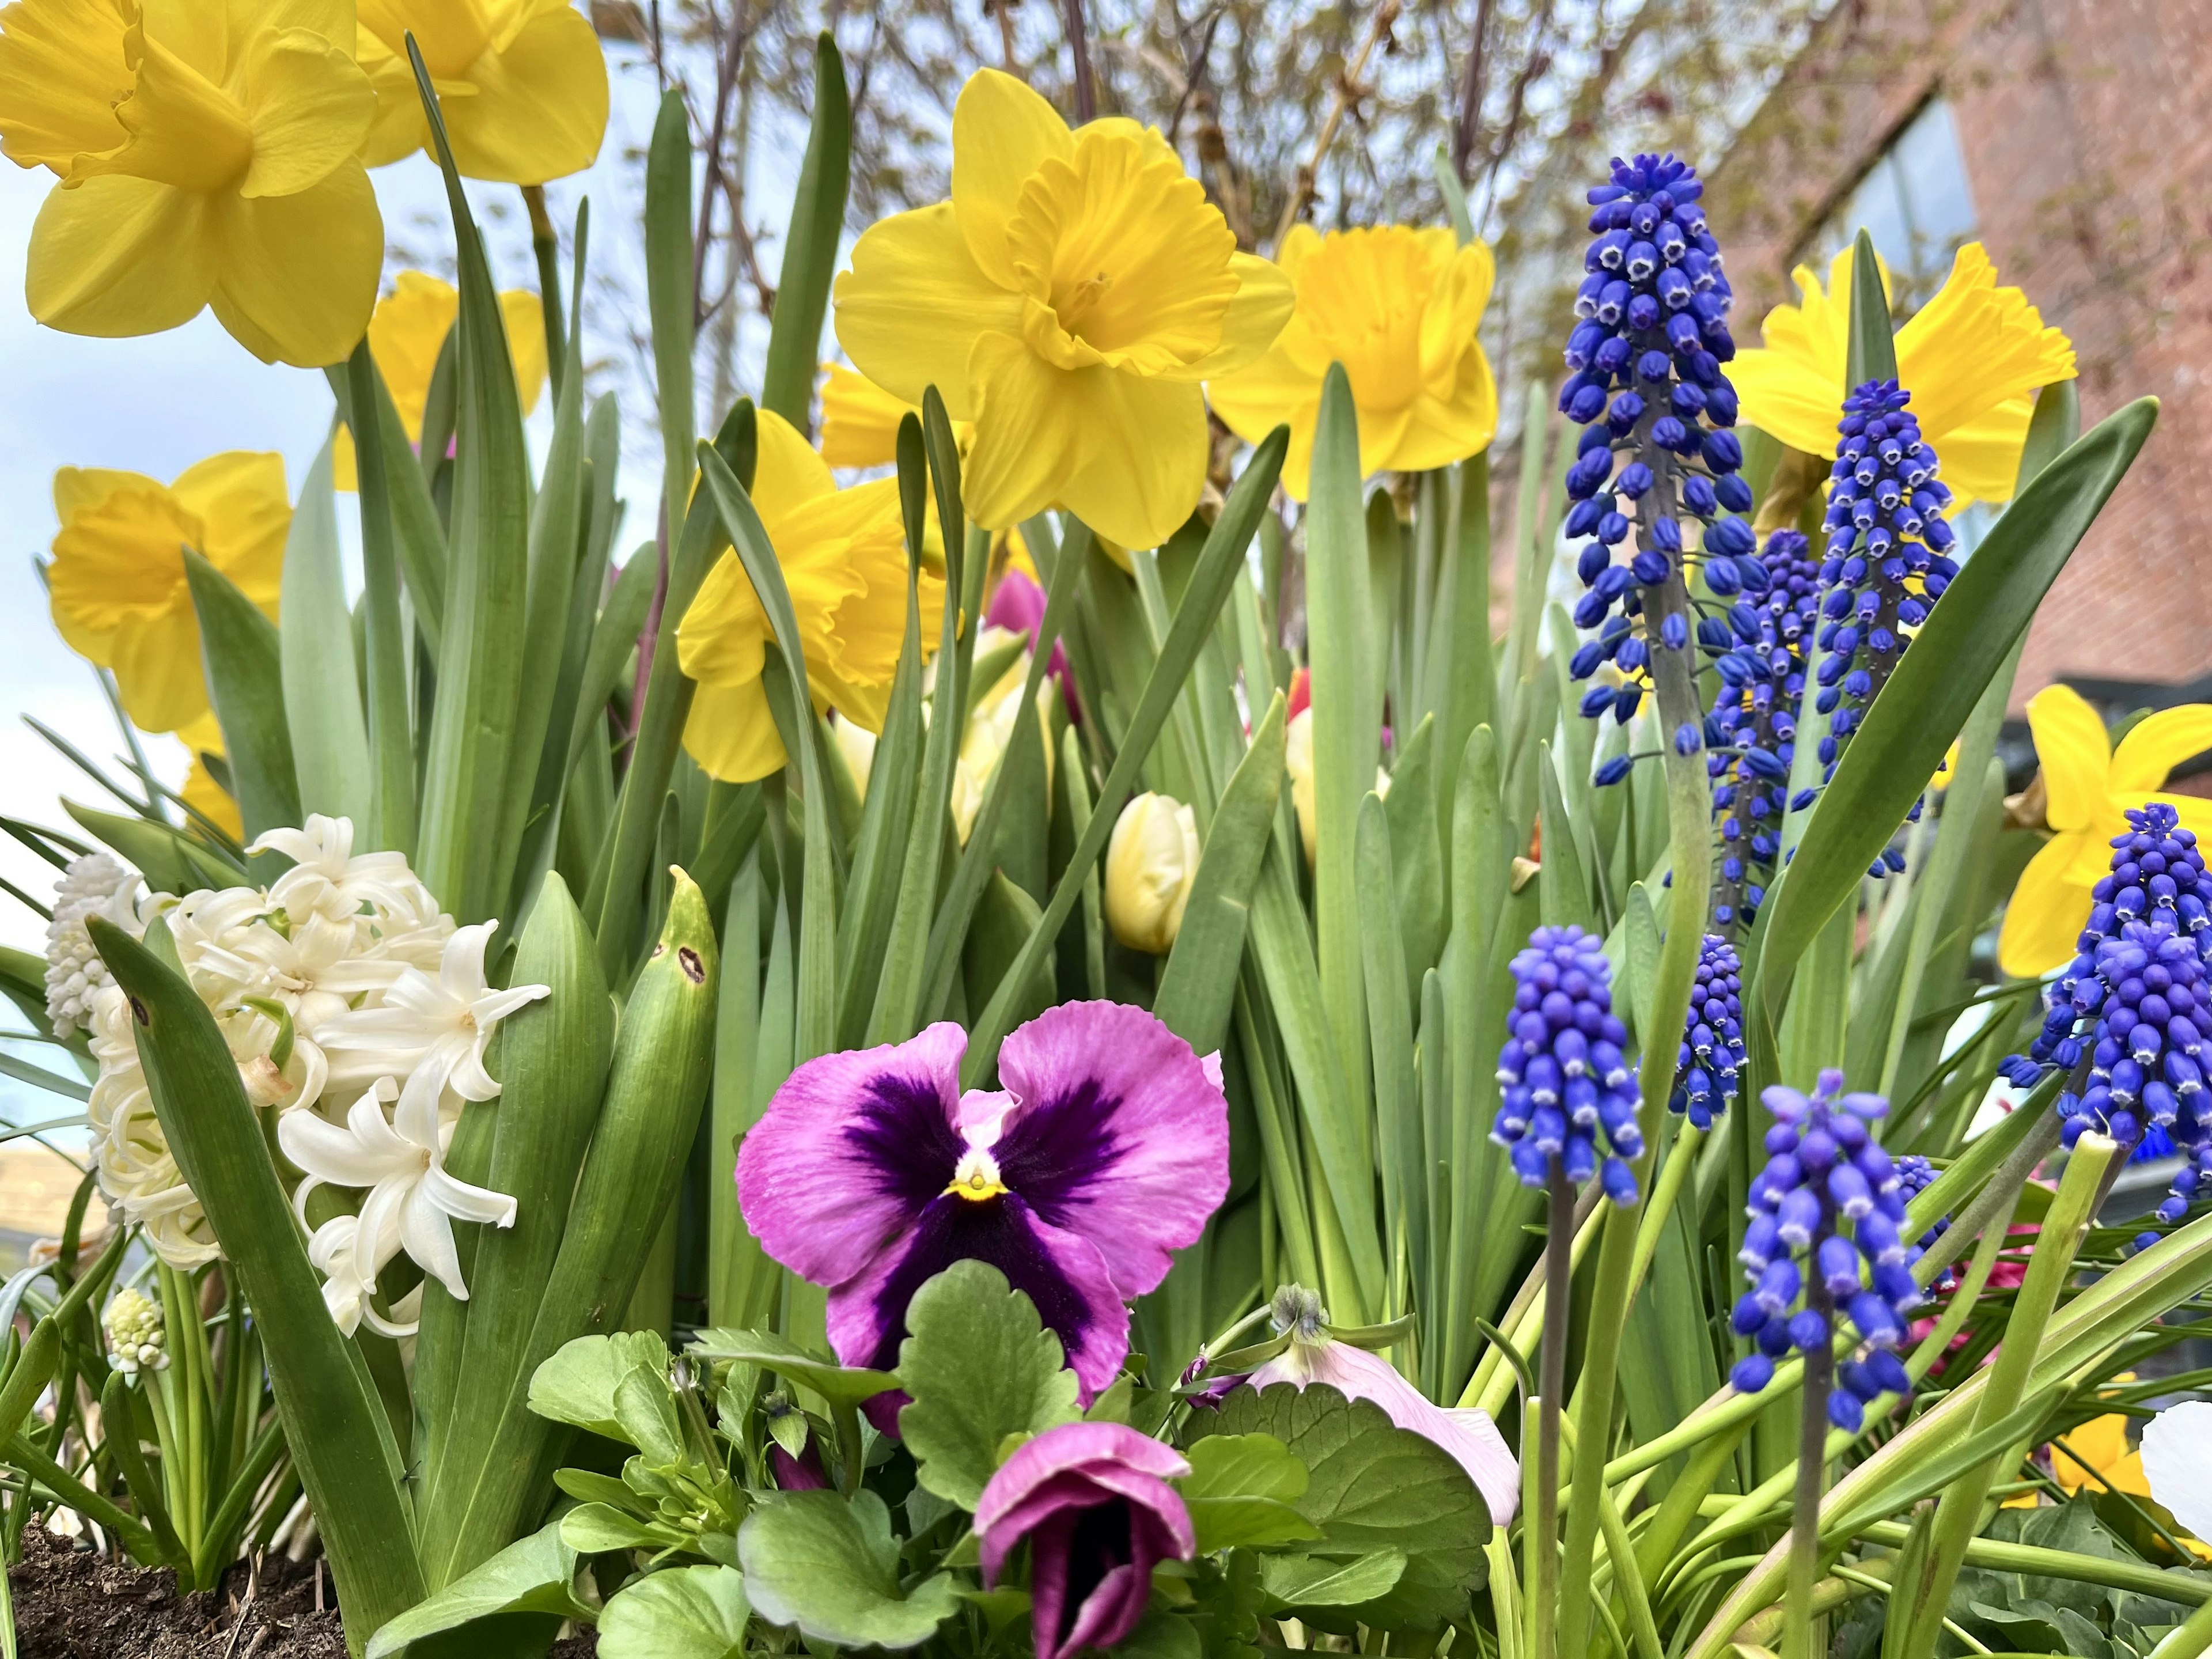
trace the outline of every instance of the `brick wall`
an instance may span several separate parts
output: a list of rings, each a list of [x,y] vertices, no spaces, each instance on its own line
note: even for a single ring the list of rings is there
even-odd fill
[[[1787,271],[1801,243],[1850,193],[1890,137],[1937,91],[1952,104],[1984,241],[2005,283],[2021,285],[2048,321],[2066,329],[2077,347],[2085,425],[2139,395],[2156,395],[2163,407],[2158,430],[2050,595],[2032,628],[2014,702],[2066,675],[2173,683],[2212,672],[2212,532],[2206,529],[2206,480],[2212,477],[2212,5],[2190,0],[1842,0],[1717,173],[1709,204],[1737,290],[1738,339],[1756,342],[1758,319],[1791,293]]]

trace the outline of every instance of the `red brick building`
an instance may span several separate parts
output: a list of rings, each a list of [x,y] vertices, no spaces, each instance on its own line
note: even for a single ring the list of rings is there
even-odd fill
[[[1790,267],[1826,258],[1863,223],[1873,232],[1909,306],[1938,284],[1959,242],[1981,240],[2001,272],[2076,343],[2085,425],[2144,393],[2162,402],[2159,429],[2046,601],[2032,629],[2013,704],[2060,678],[2118,710],[2212,693],[2212,540],[2204,480],[2212,474],[2212,0],[1838,0],[1717,171],[1709,202],[1737,291],[1738,339],[1752,343],[1769,307],[1793,296]]]

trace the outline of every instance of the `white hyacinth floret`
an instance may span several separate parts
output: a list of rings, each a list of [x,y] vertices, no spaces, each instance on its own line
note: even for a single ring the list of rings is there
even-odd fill
[[[94,851],[70,860],[58,881],[46,933],[46,1008],[55,1037],[65,1040],[91,1024],[94,994],[112,981],[90,939],[86,923],[94,915],[136,932],[137,900],[140,876],[105,851]]]
[[[126,1285],[113,1295],[103,1317],[114,1369],[131,1378],[167,1370],[169,1361],[161,1304],[134,1288]]]

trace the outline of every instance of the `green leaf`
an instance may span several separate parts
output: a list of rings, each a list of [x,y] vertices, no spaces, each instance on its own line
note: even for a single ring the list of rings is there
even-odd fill
[[[368,782],[370,815],[359,827],[363,847],[414,853],[416,827],[412,720],[407,664],[412,643],[402,606],[402,557],[394,509],[396,483],[390,468],[388,433],[399,426],[396,410],[383,418],[391,404],[364,337],[349,358],[343,404],[355,442],[363,573],[362,599],[366,734],[373,766]],[[415,610],[434,650],[441,611],[442,586],[427,599],[418,593]],[[422,472],[405,447],[402,432],[400,467],[414,489],[422,488]],[[442,581],[443,540],[432,514],[429,533],[437,537],[439,580]]]
[[[569,1510],[560,1521],[560,1534],[562,1544],[579,1555],[665,1547],[671,1540],[668,1528],[649,1526],[628,1512],[605,1503],[586,1503]]]
[[[609,1601],[599,1620],[598,1651],[603,1659],[732,1659],[743,1651],[743,1638],[751,1610],[742,1574],[728,1565],[708,1565],[654,1572],[625,1588]]]
[[[1997,522],[1936,606],[1843,754],[1833,779],[1823,791],[1793,859],[1762,908],[1756,943],[1764,1019],[1778,1019],[1796,963],[1887,842],[2078,544],[2147,440],[2157,417],[2155,400],[2139,399],[2102,422],[2035,478]]]
[[[331,441],[327,440],[309,468],[293,513],[283,560],[278,618],[282,685],[301,809],[368,823],[371,771],[354,651],[354,636],[341,564],[332,487]]]
[[[1150,1608],[1129,1636],[1110,1650],[1120,1659],[1200,1659],[1204,1649],[1199,1632],[1189,1620],[1159,1607]]]
[[[663,1366],[645,1364],[634,1365],[617,1383],[613,1402],[623,1439],[637,1447],[650,1465],[665,1468],[685,1462],[685,1448],[674,1394]]]
[[[770,1332],[712,1328],[701,1331],[686,1352],[708,1360],[740,1362],[769,1370],[815,1390],[833,1407],[853,1407],[901,1386],[900,1377],[883,1371],[844,1368]]]
[[[70,817],[144,875],[151,890],[183,894],[200,886],[235,886],[247,878],[245,869],[204,843],[150,819],[100,811],[63,798],[61,804]]]
[[[1838,399],[1869,380],[1895,380],[1899,374],[1888,304],[1881,265],[1870,234],[1863,227],[1857,230],[1854,242],[1845,386],[1838,389]]]
[[[621,1332],[610,1336],[586,1336],[571,1340],[538,1367],[531,1378],[527,1400],[529,1409],[540,1417],[580,1427],[608,1438],[625,1439],[617,1410],[617,1390],[633,1369],[641,1366],[654,1368],[665,1377],[669,1362],[667,1346],[655,1332]]]
[[[823,325],[843,229],[850,167],[851,111],[843,68],[833,36],[826,30],[817,36],[810,131],[789,221],[762,384],[762,406],[783,416],[802,432],[807,431],[821,350]]]
[[[200,632],[210,700],[222,727],[233,786],[249,842],[271,828],[298,826],[301,821],[300,798],[285,709],[281,653],[277,628],[228,578],[192,549],[186,549],[182,555]]]
[[[1384,1548],[1347,1561],[1296,1554],[1268,1555],[1261,1559],[1262,1584],[1270,1600],[1281,1608],[1356,1607],[1372,1602],[1390,1592],[1399,1583],[1408,1565],[1407,1558],[1398,1549]]]
[[[984,1262],[970,1260],[957,1262],[917,1291],[907,1310],[908,1337],[901,1346],[898,1377],[913,1401],[899,1413],[900,1436],[920,1464],[917,1478],[923,1486],[972,1510],[1000,1462],[1000,1449],[1009,1435],[1030,1434],[1078,1419],[1078,1384],[1056,1335],[1044,1328],[1030,1298],[1009,1288],[1004,1274]]]
[[[1202,1054],[1219,1050],[1227,1032],[1249,923],[1253,890],[1273,829],[1284,777],[1285,714],[1282,695],[1278,691],[1255,732],[1250,748],[1232,774],[1212,818],[1182,921],[1153,1002],[1154,1015]]]
[[[1291,1506],[1309,1489],[1310,1474],[1283,1443],[1269,1434],[1214,1435],[1196,1443],[1188,1453],[1193,1473],[1178,1484],[1195,1526],[1200,1553],[1236,1547],[1251,1547],[1319,1538],[1321,1531]]]
[[[247,1304],[254,1310],[276,1405],[301,1482],[318,1521],[341,1598],[360,1626],[371,1629],[422,1599],[425,1587],[413,1548],[413,1520],[402,1487],[403,1467],[385,1410],[356,1346],[343,1338],[324,1306],[319,1283],[225,1039],[196,990],[156,952],[174,947],[159,921],[142,944],[101,918],[88,922],[94,945],[131,1002],[149,1089],[159,1121],[180,1170],[204,1206]]]
[[[647,155],[644,229],[648,307],[664,456],[662,514],[667,543],[672,545],[693,493],[696,396],[693,373],[696,300],[692,230],[692,149],[687,108],[683,91],[672,87],[664,92]],[[665,613],[680,619],[684,610]]]
[[[417,1640],[501,1613],[532,1612],[568,1617],[582,1613],[570,1590],[578,1556],[562,1540],[562,1524],[557,1521],[512,1544],[479,1566],[377,1629],[367,1647],[367,1659],[387,1659]]]
[[[1395,1427],[1379,1407],[1317,1384],[1301,1391],[1288,1383],[1233,1392],[1206,1428],[1221,1434],[1267,1433],[1279,1440],[1310,1471],[1310,1485],[1291,1506],[1322,1532],[1322,1551],[1334,1556],[1400,1551],[1406,1565],[1389,1591],[1360,1607],[1359,1620],[1383,1628],[1431,1628],[1465,1613],[1469,1593],[1484,1577],[1483,1548],[1492,1530],[1487,1505],[1465,1471],[1450,1455],[1418,1434]]]
[[[738,1534],[738,1552],[753,1609],[771,1624],[795,1626],[807,1638],[845,1647],[912,1648],[927,1640],[960,1606],[952,1577],[938,1572],[907,1590],[902,1589],[898,1545],[891,1533],[889,1511],[875,1492],[863,1489],[849,1502],[830,1490],[789,1493],[763,1503],[746,1517]]]

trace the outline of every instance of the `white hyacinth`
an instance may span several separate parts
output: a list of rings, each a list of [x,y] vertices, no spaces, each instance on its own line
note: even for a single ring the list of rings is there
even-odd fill
[[[166,1346],[163,1310],[160,1304],[128,1285],[114,1293],[103,1316],[114,1368],[127,1377],[136,1378],[143,1372],[159,1372],[168,1368],[169,1357]]]
[[[70,860],[58,883],[52,915],[46,930],[46,1006],[55,1037],[65,1039],[92,1024],[93,998],[102,986],[112,983],[90,939],[86,922],[95,915],[134,932],[138,931],[135,902],[140,879],[137,874],[106,852],[96,851]]]
[[[149,896],[137,908],[166,920],[189,981],[217,1019],[251,1102],[276,1114],[278,1141],[308,1176],[298,1199],[324,1183],[364,1188],[362,1215],[327,1223],[314,1237],[310,1259],[326,1277],[325,1302],[349,1332],[362,1320],[390,1334],[411,1329],[411,1299],[380,1316],[374,1304],[375,1275],[401,1250],[465,1297],[450,1218],[512,1224],[513,1200],[452,1181],[441,1158],[465,1102],[492,1099],[501,1090],[483,1063],[495,1024],[549,988],[490,988],[484,981],[484,953],[495,923],[457,929],[398,853],[353,854],[351,823],[314,815],[301,830],[270,831],[252,846],[295,860],[271,885]],[[92,1054],[100,1067],[89,1104],[100,1187],[172,1267],[190,1269],[221,1254],[210,1226],[171,1156],[140,1066],[129,999],[106,981],[88,997]]]

